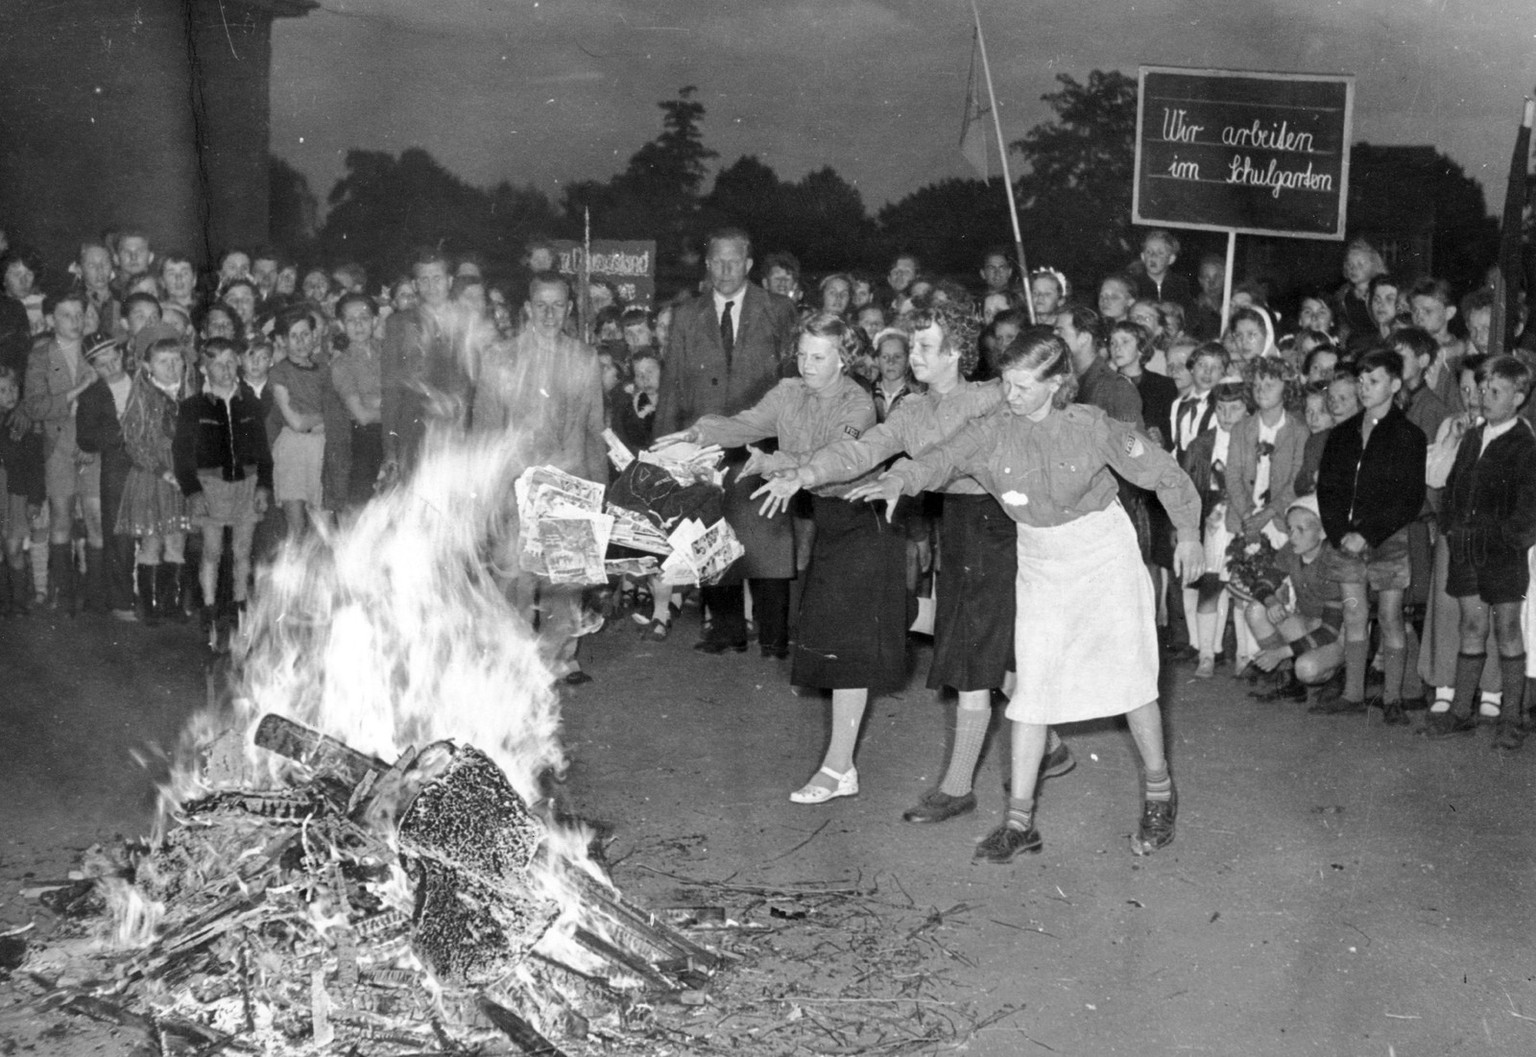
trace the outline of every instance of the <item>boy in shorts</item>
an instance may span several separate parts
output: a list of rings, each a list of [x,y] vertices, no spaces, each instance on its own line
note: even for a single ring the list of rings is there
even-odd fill
[[[1377,593],[1384,681],[1380,702],[1388,721],[1399,724],[1407,654],[1402,598],[1410,582],[1408,527],[1419,515],[1425,496],[1426,437],[1396,405],[1395,398],[1402,387],[1403,360],[1391,347],[1374,346],[1357,361],[1356,376],[1361,411],[1335,425],[1329,433],[1318,472],[1316,495],[1329,546],[1322,557],[1324,576],[1342,586],[1345,680],[1342,697],[1316,703],[1309,712],[1332,715],[1365,711],[1364,686],[1368,658],[1369,592]]]
[[[243,609],[247,596],[255,527],[265,512],[271,495],[273,469],[260,403],[249,389],[239,384],[239,358],[233,341],[214,337],[203,344],[200,358],[205,381],[202,391],[181,403],[172,454],[177,481],[187,502],[189,516],[202,533],[203,547],[199,571],[204,631],[211,631],[216,617],[218,575],[225,527],[231,529],[232,595],[236,610]]]
[[[1422,731],[1432,737],[1464,733],[1475,729],[1474,702],[1484,664],[1490,609],[1498,645],[1503,696],[1494,745],[1508,751],[1520,748],[1524,739],[1525,652],[1521,626],[1521,610],[1529,582],[1528,552],[1536,540],[1536,436],[1518,413],[1531,388],[1531,370],[1512,356],[1500,356],[1487,363],[1482,388],[1484,423],[1465,433],[1442,494],[1441,523],[1450,551],[1447,591],[1459,603],[1461,648],[1457,658],[1453,699],[1449,712],[1431,715]]]

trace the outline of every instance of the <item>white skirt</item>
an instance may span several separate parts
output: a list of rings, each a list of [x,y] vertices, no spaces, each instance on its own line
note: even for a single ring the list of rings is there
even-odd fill
[[[1010,720],[1050,725],[1124,714],[1156,700],[1159,665],[1154,602],[1150,578],[1140,556],[1134,528],[1119,502],[1058,527],[1040,528],[1018,524],[1015,633],[1017,689],[1005,713]]]

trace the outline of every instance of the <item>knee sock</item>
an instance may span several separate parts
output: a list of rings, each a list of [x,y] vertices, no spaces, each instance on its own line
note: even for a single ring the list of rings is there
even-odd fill
[[[1196,614],[1198,630],[1196,641],[1198,652],[1203,657],[1212,656],[1216,653],[1218,645],[1217,638],[1217,614],[1213,612],[1202,612]]]
[[[30,550],[30,561],[34,594],[39,597],[46,596],[48,580],[49,548],[45,542],[32,540]]]
[[[836,772],[845,774],[853,765],[853,756],[859,727],[865,708],[867,696],[864,692],[833,691],[833,709],[830,740],[823,765]]]
[[[1018,798],[1010,797],[1007,818],[1007,825],[1013,828],[1026,831],[1032,827],[1035,804],[1034,798]]]
[[[1359,641],[1345,640],[1345,687],[1342,698],[1349,701],[1359,702],[1364,700],[1364,687],[1368,656],[1368,639]]]
[[[1215,637],[1212,653],[1217,654],[1221,653],[1224,645],[1231,601],[1231,596],[1223,589],[1216,601],[1215,622]]]
[[[1421,698],[1425,689],[1423,681],[1418,670],[1420,658],[1421,644],[1419,636],[1411,623],[1406,629],[1406,653],[1401,690],[1402,697],[1409,700]]]
[[[1382,701],[1386,703],[1401,702],[1402,690],[1407,650],[1403,647],[1395,647],[1383,645],[1382,649],[1384,682],[1382,696]]]
[[[1454,687],[1450,714],[1459,719],[1466,719],[1472,715],[1483,668],[1487,658],[1485,653],[1462,653],[1457,656]]]
[[[1502,722],[1520,725],[1524,716],[1522,710],[1525,685],[1525,654],[1512,656],[1501,656],[1500,665],[1503,697],[1500,718]]]
[[[1182,587],[1181,591],[1186,629],[1189,644],[1199,649],[1200,637],[1198,618],[1198,602],[1199,594],[1198,589],[1191,587]]]
[[[1173,787],[1170,770],[1166,764],[1157,772],[1149,769],[1145,772],[1144,787],[1145,799],[1155,801],[1168,801],[1172,799]]]
[[[1278,631],[1271,631],[1271,633],[1262,638],[1256,640],[1258,648],[1265,651],[1279,649],[1286,645],[1286,641]]]
[[[977,709],[957,708],[954,745],[946,772],[939,790],[948,796],[959,797],[971,792],[974,774],[982,749],[991,717],[990,708]]]
[[[1234,625],[1237,657],[1244,662],[1251,660],[1257,653],[1259,648],[1257,640],[1243,615],[1240,606],[1235,616]]]

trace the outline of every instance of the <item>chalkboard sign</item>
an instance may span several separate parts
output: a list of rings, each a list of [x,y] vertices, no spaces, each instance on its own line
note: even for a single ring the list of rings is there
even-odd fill
[[[624,240],[592,239],[591,244],[591,277],[593,281],[606,281],[613,286],[626,306],[651,307],[655,292],[656,243],[650,240]],[[573,240],[555,240],[553,244],[557,255],[556,270],[571,279],[579,278],[582,268],[583,243]]]
[[[1140,75],[1133,215],[1134,223],[1336,240],[1344,239],[1354,89],[1354,77],[1191,69],[1143,66]]]

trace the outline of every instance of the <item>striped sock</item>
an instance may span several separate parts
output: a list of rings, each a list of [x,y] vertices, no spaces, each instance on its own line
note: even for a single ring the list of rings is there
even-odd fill
[[[1169,768],[1165,763],[1160,770],[1154,771],[1149,768],[1145,774],[1145,799],[1153,801],[1168,801],[1172,799],[1173,785]]]
[[[947,769],[939,790],[948,796],[959,797],[971,792],[973,779],[991,719],[991,712],[989,708],[977,709],[957,708],[954,745]]]
[[[1010,797],[1007,818],[1007,824],[1012,828],[1027,831],[1032,827],[1035,802],[1033,798],[1018,798]]]

